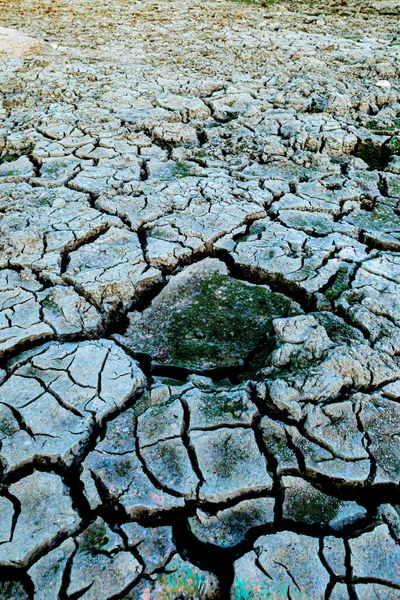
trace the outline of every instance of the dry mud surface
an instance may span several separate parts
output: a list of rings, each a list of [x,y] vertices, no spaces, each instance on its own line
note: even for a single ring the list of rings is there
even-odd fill
[[[0,132],[0,598],[22,600],[183,600],[187,599],[392,600],[400,598],[400,52],[399,5],[393,0],[253,3],[220,1],[0,0]]]

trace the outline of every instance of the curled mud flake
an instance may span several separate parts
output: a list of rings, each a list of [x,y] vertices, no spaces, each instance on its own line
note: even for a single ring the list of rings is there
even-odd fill
[[[196,537],[204,543],[211,543],[222,548],[229,548],[243,542],[252,530],[260,530],[272,529],[274,521],[274,516],[275,499],[270,497],[247,500],[237,503],[233,507],[218,511],[215,515],[208,514],[201,510],[197,511],[195,517],[189,519],[190,528]]]
[[[296,523],[319,525],[333,531],[339,531],[360,521],[366,516],[366,510],[354,502],[349,502],[343,501],[338,498],[324,494],[309,484],[299,477],[282,477],[282,486],[284,491],[283,518]]]

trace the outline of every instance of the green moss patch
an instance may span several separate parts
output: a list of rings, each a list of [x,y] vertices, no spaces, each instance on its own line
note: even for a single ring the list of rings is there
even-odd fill
[[[136,351],[149,354],[159,364],[164,364],[199,370],[243,366],[246,357],[264,343],[272,331],[272,322],[274,318],[282,317],[297,313],[294,303],[282,294],[274,293],[266,286],[254,285],[234,279],[227,274],[225,268],[221,269],[219,261],[207,259],[203,264],[194,265],[173,279],[153,303],[143,314],[136,313],[131,320],[131,326],[128,334],[130,342]]]
[[[106,527],[103,523],[95,522],[89,526],[82,535],[83,540],[82,541],[80,548],[81,551],[86,553],[95,554],[97,553],[108,543],[109,539],[107,535],[107,531]]]
[[[400,155],[400,136],[396,135],[395,134],[385,146],[385,153],[389,156],[396,155]]]
[[[232,475],[242,463],[248,461],[249,457],[249,454],[245,447],[238,446],[237,441],[229,436],[223,440],[223,441],[219,447],[219,452],[216,470],[223,479],[229,479]]]
[[[205,395],[205,403],[201,406],[201,410],[206,417],[211,419],[214,418],[223,417],[228,415],[234,418],[239,417],[246,411],[247,407],[244,401],[243,394],[221,393],[219,394],[209,394]]]
[[[372,170],[382,170],[383,166],[382,147],[375,143],[373,139],[365,138],[358,146],[354,154],[359,158],[360,158],[366,162]]]
[[[4,436],[4,437],[8,437],[12,435],[18,431],[18,426],[15,420],[10,418],[10,419],[3,417],[0,421],[0,438]]]
[[[307,494],[299,490],[290,498],[290,507],[286,513],[289,517],[297,522],[308,523],[327,523],[337,516],[337,514],[343,503],[338,499],[321,493],[314,489]]]
[[[349,265],[345,264],[338,271],[337,275],[332,284],[325,292],[327,299],[331,301],[335,300],[344,292],[349,288],[350,279],[351,275],[351,269]]]
[[[54,297],[50,292],[44,299],[42,303],[43,308],[45,308],[55,313],[57,313],[61,312],[61,310],[59,304],[55,301]]]
[[[3,600],[26,600],[28,597],[25,592],[20,582],[6,581],[4,582],[0,582],[0,598]]]

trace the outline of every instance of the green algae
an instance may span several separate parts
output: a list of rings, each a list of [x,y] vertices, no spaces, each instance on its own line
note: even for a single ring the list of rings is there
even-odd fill
[[[103,523],[94,522],[83,532],[82,537],[82,542],[80,546],[80,550],[86,553],[95,554],[99,552],[103,546],[107,544],[109,540],[106,527]]]
[[[0,596],[1,600],[23,600],[27,598],[27,596],[22,587],[21,582],[8,581],[0,582]]]
[[[287,515],[292,519],[298,522],[309,523],[327,523],[335,517],[336,517],[342,503],[339,499],[329,496],[313,490],[313,493],[302,493],[299,491],[290,498],[290,509]]]
[[[55,313],[60,313],[61,311],[59,304],[55,301],[53,296],[51,293],[43,300],[42,304],[43,308],[45,308]]]
[[[289,448],[286,437],[278,437],[276,434],[269,436],[264,435],[264,440],[266,448],[275,458],[279,458],[284,461],[289,461],[293,460],[294,455],[293,451]]]
[[[19,159],[21,155],[15,154],[7,154],[5,155],[4,155],[0,162],[0,164],[6,163],[9,162],[13,162]]]
[[[243,462],[247,461],[249,459],[249,455],[243,446],[239,446],[236,441],[229,436],[227,436],[221,443],[218,448],[218,464],[216,468],[219,475],[224,479],[229,479],[232,475],[233,471]]]
[[[118,477],[123,477],[121,478],[127,477],[132,470],[132,462],[128,459],[124,459],[119,462],[117,462],[115,468],[115,472]]]
[[[281,294],[272,292],[268,287],[248,284],[216,271],[211,271],[191,278],[173,289],[169,295],[167,301],[149,308],[145,318],[137,321],[132,329],[133,338],[132,342],[137,351],[149,354],[160,364],[167,364],[200,370],[238,366],[243,367],[245,358],[273,331],[272,322],[274,318],[283,317],[293,314],[293,302]]]
[[[339,269],[336,276],[334,281],[330,287],[325,291],[325,295],[328,300],[332,301],[337,299],[344,292],[349,288],[351,272],[350,266],[346,264]]]
[[[18,176],[20,173],[16,170],[10,170],[0,175],[2,177],[11,177]]]
[[[4,154],[0,160],[0,164],[6,163],[9,162],[13,162],[24,156],[31,154],[35,146],[34,144],[31,144],[22,150],[18,153],[8,153]]]
[[[238,243],[242,243],[247,242],[252,235],[250,234],[244,234],[239,236],[234,240]]]
[[[290,226],[295,228],[307,231],[314,231],[319,234],[329,234],[332,230],[332,223],[321,215],[314,213],[311,219],[303,216],[299,214],[295,215],[290,218]]]
[[[0,435],[8,437],[12,435],[18,431],[18,427],[16,421],[15,421],[5,417],[0,420]]]
[[[185,164],[187,163],[178,162],[174,167],[172,172],[172,176],[180,178],[190,176],[192,172],[190,165]]]
[[[222,393],[218,394],[209,394],[205,395],[205,403],[199,408],[207,418],[223,417],[229,415],[233,417],[239,417],[247,408],[242,394],[233,396],[231,395],[233,394]]]
[[[56,176],[65,169],[70,167],[72,162],[68,162],[64,161],[65,162],[59,161],[61,162],[56,162],[50,165],[44,165],[42,174],[46,176]]]
[[[317,313],[312,313],[317,320],[325,329],[329,337],[333,342],[340,343],[352,343],[355,339],[363,337],[359,330],[349,325],[340,318],[327,312],[321,312]]]
[[[385,146],[385,153],[389,156],[396,155],[400,155],[400,136],[394,135],[390,140]]]
[[[399,198],[400,196],[400,177],[395,179],[395,175],[388,180],[387,181],[387,189],[389,196],[391,196],[395,198]],[[398,217],[397,215],[397,220],[399,220]],[[393,227],[392,230],[394,229]]]
[[[397,231],[400,227],[400,218],[392,208],[385,204],[377,204],[372,211],[359,211],[350,217],[349,221],[364,231],[377,232],[386,232]]]

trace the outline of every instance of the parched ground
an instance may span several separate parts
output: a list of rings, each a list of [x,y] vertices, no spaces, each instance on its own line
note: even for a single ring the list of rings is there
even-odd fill
[[[34,37],[36,41],[0,31],[0,600],[258,600],[392,600],[400,598],[400,11],[396,0],[279,2],[79,0],[0,0],[1,25]]]

